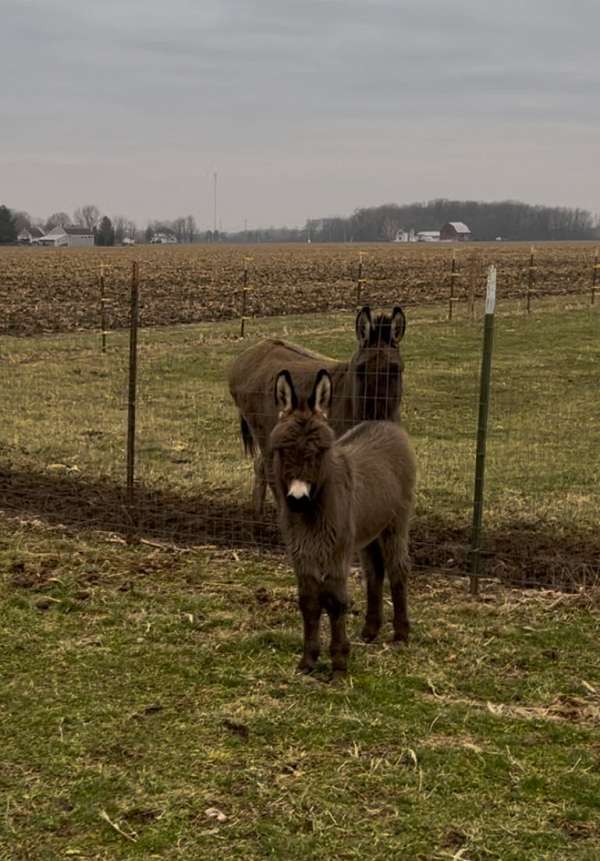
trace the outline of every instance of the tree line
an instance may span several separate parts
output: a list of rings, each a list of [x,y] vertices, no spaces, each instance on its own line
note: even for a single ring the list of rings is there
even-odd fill
[[[350,216],[309,219],[302,228],[272,227],[233,232],[199,231],[192,215],[169,220],[152,220],[143,231],[134,222],[121,215],[110,217],[102,214],[97,206],[89,204],[76,209],[72,219],[67,212],[54,212],[44,220],[32,218],[28,213],[0,206],[0,243],[15,242],[21,230],[37,226],[47,231],[57,226],[82,225],[94,233],[97,245],[121,244],[126,241],[150,242],[157,237],[174,238],[179,243],[224,241],[253,243],[262,242],[352,242],[393,241],[401,231],[437,230],[449,221],[461,221],[467,224],[474,240],[493,240],[499,237],[505,240],[541,241],[548,240],[583,240],[600,238],[600,219],[585,209],[532,205],[517,201],[484,202],[437,199],[402,205],[392,204],[356,209]]]
[[[401,205],[392,204],[358,209],[348,218],[335,217],[307,221],[304,233],[314,241],[391,241],[402,231],[438,230],[449,221],[464,222],[470,229],[473,239],[485,241],[498,239],[519,241],[570,240],[594,239],[600,237],[600,220],[585,209],[532,205],[516,201],[484,202],[438,199],[427,202]]]
[[[21,231],[38,227],[44,232],[48,232],[56,227],[82,226],[88,229],[95,236],[95,244],[109,246],[129,241],[141,242],[145,241],[149,242],[158,234],[174,238],[181,243],[198,241],[199,237],[195,220],[192,215],[177,218],[171,221],[167,220],[150,222],[144,231],[140,230],[134,221],[122,215],[109,216],[103,214],[95,204],[87,204],[76,209],[71,217],[67,212],[61,211],[54,212],[44,219],[36,218],[24,211],[11,209],[4,205],[0,205],[0,243],[15,243]]]

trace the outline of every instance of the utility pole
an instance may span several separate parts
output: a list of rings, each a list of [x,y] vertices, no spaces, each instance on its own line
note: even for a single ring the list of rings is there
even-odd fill
[[[217,172],[215,171],[213,175],[214,187],[214,199],[213,216],[214,214],[213,223],[213,233],[216,238],[217,226]]]

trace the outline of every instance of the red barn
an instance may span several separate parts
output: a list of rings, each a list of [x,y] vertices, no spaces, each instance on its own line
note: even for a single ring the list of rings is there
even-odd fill
[[[448,222],[440,229],[440,239],[447,241],[469,241],[472,237],[471,232],[467,225],[462,222]]]

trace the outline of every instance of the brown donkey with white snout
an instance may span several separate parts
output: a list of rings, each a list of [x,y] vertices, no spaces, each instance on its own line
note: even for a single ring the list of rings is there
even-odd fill
[[[276,378],[274,399],[280,416],[270,436],[274,477],[281,526],[298,582],[299,602],[304,624],[304,648],[298,670],[305,672],[313,671],[320,652],[320,620],[323,610],[329,616],[331,628],[331,655],[333,676],[345,673],[350,648],[344,623],[348,604],[347,584],[354,553],[359,550],[367,584],[367,613],[362,635],[366,641],[372,641],[378,635],[383,619],[382,597],[384,576],[388,575],[393,603],[394,641],[408,640],[407,579],[409,571],[408,538],[410,518],[413,510],[416,474],[415,458],[406,433],[398,424],[388,421],[364,421],[336,440],[327,418],[332,392],[332,380],[326,369],[320,369],[308,398],[298,394],[289,371],[283,369]]]

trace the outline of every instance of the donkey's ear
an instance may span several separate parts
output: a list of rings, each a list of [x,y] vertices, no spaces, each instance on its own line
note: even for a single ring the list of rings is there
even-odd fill
[[[393,346],[397,345],[404,335],[406,327],[406,318],[401,306],[395,306],[392,311],[391,326],[391,341]]]
[[[367,304],[360,310],[357,315],[355,324],[357,340],[361,347],[367,346],[369,342],[372,325],[372,320],[370,308]]]
[[[288,411],[296,409],[298,403],[291,376],[287,370],[283,370],[277,375],[275,386],[275,402],[280,411]]]
[[[331,378],[327,370],[321,368],[317,375],[313,391],[308,400],[308,405],[311,410],[321,412],[326,416],[330,406],[332,394],[332,383]]]

